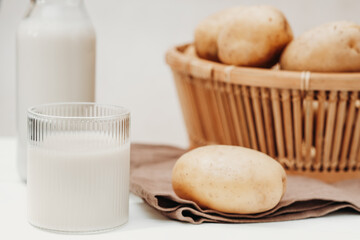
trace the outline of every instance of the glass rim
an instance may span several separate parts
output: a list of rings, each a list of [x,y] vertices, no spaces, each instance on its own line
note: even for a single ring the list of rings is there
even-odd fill
[[[112,104],[105,104],[93,102],[57,102],[53,103],[48,103],[36,105],[32,106],[27,109],[27,113],[28,117],[32,116],[49,119],[53,119],[74,120],[99,120],[116,119],[121,118],[130,117],[130,110],[124,107]],[[37,110],[46,107],[70,106],[68,105],[89,106],[97,106],[110,109],[109,108],[117,110],[120,110],[120,113],[113,114],[109,114],[104,116],[65,116],[50,114],[39,113]]]

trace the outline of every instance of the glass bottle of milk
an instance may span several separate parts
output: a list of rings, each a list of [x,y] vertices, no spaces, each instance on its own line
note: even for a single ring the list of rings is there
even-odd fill
[[[83,0],[34,0],[29,12],[19,25],[17,33],[17,140],[17,161],[20,177],[26,182],[26,157],[27,147],[26,143],[27,125],[27,110],[30,106],[53,102],[95,102],[95,74],[96,40],[95,31],[86,11]]]

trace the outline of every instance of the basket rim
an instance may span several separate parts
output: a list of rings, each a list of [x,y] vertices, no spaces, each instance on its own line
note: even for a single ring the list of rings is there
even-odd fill
[[[360,72],[333,73],[321,72],[295,71],[267,69],[263,68],[245,67],[241,67],[219,63],[191,56],[184,54],[185,49],[193,44],[187,42],[186,44],[178,45],[167,50],[166,55],[166,62],[174,71],[189,75],[193,77],[208,80],[258,87],[276,88],[285,89],[311,90],[360,91]]]

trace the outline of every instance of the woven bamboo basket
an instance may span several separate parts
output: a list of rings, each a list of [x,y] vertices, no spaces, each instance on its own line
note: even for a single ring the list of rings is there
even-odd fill
[[[172,70],[190,142],[190,147],[194,148],[199,146],[213,144],[239,145],[261,151],[271,156],[280,162],[289,174],[297,174],[321,179],[330,182],[352,178],[360,178],[360,73],[316,73],[240,67],[231,66],[205,60],[184,54],[184,50],[190,45],[185,45],[167,50],[166,59]]]

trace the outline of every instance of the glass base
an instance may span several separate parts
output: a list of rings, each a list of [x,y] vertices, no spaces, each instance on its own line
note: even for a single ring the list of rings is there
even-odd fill
[[[59,234],[74,235],[81,235],[94,234],[98,234],[112,231],[121,227],[122,227],[128,223],[128,220],[127,220],[122,223],[114,227],[107,228],[103,229],[93,230],[89,230],[81,231],[83,230],[77,231],[70,231],[53,229],[45,228],[35,225],[30,222],[28,223],[32,226],[38,229],[45,231]]]

